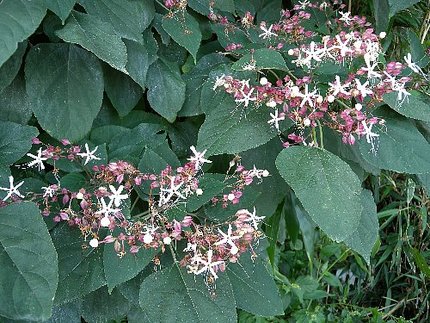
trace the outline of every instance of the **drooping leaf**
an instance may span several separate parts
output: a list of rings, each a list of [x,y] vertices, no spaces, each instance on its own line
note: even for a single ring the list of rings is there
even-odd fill
[[[296,146],[283,150],[276,159],[276,165],[282,177],[293,190],[305,209],[321,229],[336,241],[341,241],[350,235],[352,231],[356,230],[359,224],[359,216],[362,211],[360,196],[361,192],[361,184],[357,177],[348,165],[338,157],[323,149],[301,146]]]
[[[420,270],[425,276],[430,277],[430,267],[428,264],[426,260],[420,252],[420,251],[414,248],[411,248],[411,252],[413,256],[415,262]]]
[[[25,153],[29,151],[32,145],[31,138],[38,136],[38,130],[34,127],[26,126],[7,121],[0,121],[0,166],[8,166],[12,164],[25,155]]]
[[[140,161],[138,165],[139,170],[143,172],[151,173],[156,174],[163,170],[169,165],[174,168],[180,166],[180,163],[174,152],[169,147],[167,140],[158,145],[151,144],[147,144],[144,152]]]
[[[77,12],[73,12],[71,16],[68,18],[64,27],[56,32],[56,35],[67,42],[77,44],[90,51],[96,55],[97,57],[106,62],[114,68],[120,70],[118,71],[126,72],[125,68],[127,61],[127,49],[120,36],[117,35],[112,25],[99,19],[97,16],[94,16]]]
[[[27,42],[25,41],[18,44],[18,47],[14,54],[0,67],[0,92],[4,91],[4,89],[8,87],[16,77],[18,73],[22,63],[22,59],[26,50],[27,46]],[[0,107],[1,109],[1,104]]]
[[[178,71],[174,68],[173,64],[158,60],[150,66],[148,73],[148,81],[147,79],[148,92],[147,97],[152,108],[158,113],[170,122],[172,122],[176,119],[177,113],[181,108],[185,99],[185,83],[182,79]]]
[[[106,287],[102,287],[83,298],[82,307],[82,316],[86,322],[94,322],[99,323],[112,321],[120,321],[125,316],[129,309],[130,305],[128,301],[127,301],[116,288],[110,295]]]
[[[232,68],[235,70],[246,70],[249,66],[249,69],[251,65],[253,69],[269,69],[284,70],[288,70],[284,59],[280,53],[272,49],[264,48],[255,50],[252,54],[246,54],[233,64]]]
[[[39,208],[34,203],[24,202],[16,204],[12,204],[0,209],[0,260],[1,264],[0,279],[0,315],[17,320],[47,320],[51,315],[51,310],[58,282],[58,262],[57,255],[46,226],[40,214]]]
[[[196,19],[187,12],[185,11],[178,11],[175,15],[171,16],[170,15],[163,17],[162,26],[167,33],[171,36],[173,40],[186,49],[194,57],[195,61],[198,49],[199,49],[202,36],[199,25]]]
[[[365,137],[358,142],[361,154],[366,161],[382,169],[392,170],[401,173],[406,173],[417,174],[430,172],[430,145],[410,120],[387,108],[379,108],[373,113],[385,120],[385,126],[378,129],[371,129],[379,134],[377,148],[376,152],[371,150],[371,146],[366,142]]]
[[[33,1],[23,0],[3,0],[0,4],[0,66],[2,66],[12,55],[18,47],[18,44],[30,36],[37,28],[45,15],[46,11],[44,0],[37,0]]]
[[[214,322],[236,322],[236,315],[235,302],[232,289],[231,284],[226,274],[221,274],[217,280],[216,297],[212,297],[205,284],[203,277],[195,277],[187,273],[185,269],[181,268],[177,265],[173,265],[160,271],[156,272],[145,279],[141,286],[139,297],[141,307],[148,315],[152,322],[191,322],[207,323]]]
[[[388,0],[389,10],[389,17],[393,17],[396,13],[400,11],[408,8],[419,2],[419,0],[400,0],[402,1],[396,0]]]
[[[268,112],[263,109],[250,109],[246,111],[241,111],[241,109],[236,107],[234,100],[225,94],[225,99],[213,110],[208,113],[204,122],[199,131],[198,138],[198,151],[207,149],[207,156],[217,155],[227,153],[237,153],[263,145],[277,135],[270,127],[267,122],[268,116]]]
[[[378,238],[378,234],[379,228],[378,219],[376,211],[376,206],[374,202],[372,193],[367,190],[363,190],[361,194],[361,201],[363,208],[360,218],[358,227],[353,231],[351,235],[347,237],[344,241],[345,244],[358,253],[365,259],[368,264],[370,264],[370,257],[373,247],[375,243]]]
[[[0,94],[0,118],[1,120],[14,122],[22,124],[26,124],[30,119],[32,115],[31,106],[32,103],[26,92],[25,81],[23,73],[19,73],[10,85],[5,88]]]
[[[117,286],[133,278],[141,272],[153,259],[157,252],[157,251],[151,248],[149,249],[141,248],[138,253],[134,254],[128,252],[120,258],[114,248],[113,244],[108,244],[104,247],[103,256],[103,265],[109,293]]]
[[[32,109],[41,126],[53,137],[59,139],[66,138],[72,141],[76,141],[84,137],[89,131],[102,103],[103,91],[103,76],[99,61],[91,54],[73,44],[40,44],[33,47],[27,56],[26,65],[27,94],[34,99],[32,103]]]
[[[59,270],[59,285],[55,297],[55,304],[60,305],[71,301],[86,295],[106,284],[106,280],[104,275],[102,258],[103,250],[103,246],[94,249],[88,245],[88,241],[84,241],[78,230],[71,228],[67,225],[60,225],[53,230],[51,234],[58,254]]]
[[[430,122],[430,97],[427,95],[417,91],[410,91],[411,94],[408,98],[408,102],[400,105],[397,99],[397,93],[394,92],[384,95],[384,102],[388,104],[392,109],[405,116],[411,118],[415,119]]]
[[[376,31],[377,33],[386,31],[388,27],[389,21],[389,5],[388,0],[373,0],[374,18],[375,16],[376,24]]]
[[[259,316],[273,316],[283,314],[284,308],[278,293],[278,289],[272,277],[269,273],[260,255],[255,261],[252,261],[250,253],[246,253],[240,256],[239,264],[230,264],[227,268],[227,273],[230,279],[237,304],[237,307]]]
[[[142,39],[142,33],[150,24],[154,17],[155,13],[154,2],[150,0],[141,0],[137,1],[129,0],[83,0],[81,2],[87,13],[96,16],[102,20],[109,23],[114,27],[117,34],[123,38],[133,40],[140,43]]]
[[[127,72],[133,80],[137,83],[143,88],[145,88],[146,84],[147,73],[150,65],[157,60],[157,54],[158,46],[153,36],[151,31],[144,34],[144,43],[140,43],[129,40],[123,40],[127,48],[127,54],[128,58],[126,68]]]
[[[73,8],[76,2],[76,0],[44,0],[48,9],[49,9],[57,15],[61,20],[63,24],[69,15]]]
[[[125,74],[114,69],[110,68],[107,65],[104,69],[105,91],[110,100],[117,111],[120,117],[126,116],[136,105],[139,101],[143,94],[142,88],[129,77]]]

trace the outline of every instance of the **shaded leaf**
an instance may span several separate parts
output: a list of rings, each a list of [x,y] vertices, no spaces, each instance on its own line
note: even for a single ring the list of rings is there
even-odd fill
[[[76,2],[76,0],[44,0],[48,9],[49,9],[57,15],[61,20],[63,24],[69,15],[73,8]]]
[[[430,122],[430,97],[427,95],[417,91],[410,91],[411,94],[408,98],[407,104],[400,105],[397,99],[397,92],[393,92],[383,95],[384,102],[388,104],[392,109],[405,116],[411,118],[415,119]]]
[[[232,69],[237,70],[246,70],[248,66],[254,66],[255,69],[269,69],[284,70],[288,70],[284,59],[280,53],[272,49],[263,48],[255,50],[253,54],[247,54],[242,57],[232,65]]]
[[[4,91],[4,89],[8,87],[16,77],[20,69],[22,63],[22,59],[25,53],[27,46],[27,42],[25,41],[18,44],[18,48],[14,53],[0,68],[0,92]],[[1,94],[2,97],[7,94]],[[1,109],[1,104],[0,107]]]
[[[84,137],[89,131],[102,103],[103,91],[103,77],[101,67],[98,60],[91,54],[75,45],[64,44],[40,44],[33,47],[27,55],[26,66],[27,93],[32,99],[32,109],[41,126],[53,137],[59,139],[66,138],[72,141],[76,141]]]

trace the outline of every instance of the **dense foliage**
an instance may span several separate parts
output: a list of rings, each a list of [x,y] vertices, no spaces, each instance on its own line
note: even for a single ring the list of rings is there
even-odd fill
[[[430,186],[430,103],[427,66],[429,62],[428,43],[430,4],[413,0],[353,1],[203,0],[0,0],[0,261],[0,321],[106,322],[110,320],[137,322],[333,321],[400,320],[396,315],[423,321],[429,320],[429,237],[427,190]]]

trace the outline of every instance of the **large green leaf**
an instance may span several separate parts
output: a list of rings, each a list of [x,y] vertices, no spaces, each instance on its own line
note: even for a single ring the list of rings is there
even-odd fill
[[[26,92],[25,81],[23,73],[19,73],[10,85],[3,90],[0,94],[0,119],[6,121],[10,121],[22,124],[26,124],[30,119],[32,115],[31,106],[31,101]]]
[[[137,254],[132,254],[128,251],[123,257],[119,257],[112,244],[108,244],[104,247],[103,256],[103,265],[109,292],[111,292],[117,286],[133,278],[147,266],[153,259],[157,251],[153,249],[149,249],[141,248]]]
[[[391,17],[395,15],[398,12],[402,10],[406,9],[419,2],[419,0],[388,0],[389,10],[389,16]]]
[[[97,16],[102,20],[111,24],[114,28],[117,34],[123,38],[125,38],[139,42],[142,40],[142,33],[150,24],[155,14],[154,1],[148,0],[84,0],[79,2],[84,6],[87,13]]]
[[[143,94],[142,88],[129,77],[125,74],[114,69],[110,68],[107,65],[104,69],[105,90],[112,104],[117,111],[120,117],[126,116],[136,105],[139,101]]]
[[[27,41],[18,44],[18,48],[15,52],[0,68],[0,92],[1,92],[10,85],[15,78],[19,71],[22,63],[22,59],[25,53],[27,46]],[[1,109],[1,104],[0,107]]]
[[[88,245],[88,241],[84,242],[79,230],[75,228],[70,228],[66,223],[55,228],[51,233],[53,241],[58,253],[59,267],[59,285],[55,297],[55,304],[58,305],[69,302],[78,298],[86,295],[106,284],[103,268],[102,258],[103,246],[93,249]]]
[[[151,275],[144,280],[141,286],[139,297],[141,307],[148,315],[152,322],[200,322],[208,323],[212,322],[216,323],[221,322],[236,322],[236,315],[235,302],[231,285],[226,273],[220,273],[219,277],[217,281],[216,295],[212,295],[205,284],[202,276],[195,277],[184,269],[175,264],[173,266],[166,268]]]
[[[406,118],[387,108],[381,108],[373,113],[385,120],[385,126],[378,129],[371,129],[379,134],[378,141],[378,148],[376,152],[372,151],[370,146],[363,137],[359,142],[359,149],[364,159],[368,162],[380,168],[403,173],[417,174],[430,172],[430,146],[429,144],[411,121]]]
[[[66,19],[69,15],[73,8],[76,2],[76,0],[44,0],[48,9],[49,9],[57,15],[61,20],[64,23]]]
[[[166,139],[165,141],[158,145],[154,145],[154,143],[148,144],[146,145],[145,150],[140,161],[138,165],[139,170],[143,172],[158,174],[163,170],[169,165],[174,168],[180,166],[180,162],[175,154],[170,148]]]
[[[427,95],[417,91],[410,91],[411,95],[408,97],[408,101],[400,105],[397,99],[397,94],[398,93],[394,92],[384,95],[384,102],[388,104],[392,109],[405,116],[411,118],[415,119],[430,122],[430,97]]]
[[[127,49],[120,36],[117,35],[112,25],[101,20],[96,16],[94,16],[77,12],[73,12],[71,16],[67,20],[65,26],[60,30],[56,31],[56,35],[65,41],[68,42],[77,44],[90,51],[102,60],[106,62],[114,68],[124,72],[126,72],[125,68],[127,61]]]
[[[214,2],[210,0],[189,0],[188,3],[191,8],[196,11],[203,15],[207,16],[210,12],[210,7],[212,4],[213,8],[223,11],[229,12],[234,14],[235,8],[234,0],[218,0]]]
[[[29,151],[32,145],[31,138],[38,136],[38,131],[35,127],[25,126],[11,122],[5,121],[0,121],[0,166],[8,166],[12,164],[23,156],[28,151]]]
[[[293,190],[305,209],[316,223],[323,230],[334,240],[341,241],[348,237],[358,226],[362,209],[360,196],[361,192],[361,183],[349,166],[337,156],[323,149],[303,146],[295,146],[283,150],[276,159],[276,165],[282,177]]]
[[[387,30],[389,22],[389,5],[388,0],[373,0],[374,18],[375,16],[376,24],[376,31],[377,33],[382,32]]]
[[[240,256],[239,264],[230,264],[227,268],[227,272],[231,282],[237,305],[237,307],[259,316],[272,316],[284,314],[284,307],[278,293],[278,289],[272,277],[269,273],[262,259],[259,257],[253,262],[249,253],[246,253]]]
[[[44,0],[37,0],[33,1],[23,0],[3,0],[0,4],[0,66],[2,66],[12,55],[18,47],[18,43],[21,42],[27,38],[34,32],[41,22],[46,12]]]
[[[83,299],[82,308],[82,316],[86,322],[101,323],[109,322],[112,320],[115,322],[120,322],[123,317],[125,316],[129,309],[129,303],[117,289],[110,294],[105,286],[88,295]]]
[[[255,66],[252,68],[259,69],[267,69],[288,70],[284,59],[280,53],[272,49],[262,48],[254,51],[254,53],[245,55],[232,65],[233,70],[246,70],[250,66]]]
[[[35,203],[24,202],[17,204],[12,204],[0,209],[0,261],[1,265],[0,276],[0,315],[13,319],[22,320],[45,320],[50,317],[54,297],[58,282],[58,263],[57,254],[39,210]]]
[[[198,138],[198,150],[208,149],[207,156],[217,155],[227,153],[237,153],[263,145],[276,136],[276,132],[271,129],[267,122],[269,118],[269,112],[265,109],[256,109],[250,108],[246,111],[236,107],[234,100],[225,94],[224,100],[217,105],[216,108],[208,113],[204,122],[199,131]]]
[[[357,228],[353,231],[351,235],[347,237],[344,241],[345,244],[363,256],[367,263],[370,264],[370,256],[374,245],[378,237],[379,226],[375,203],[374,202],[372,193],[368,190],[363,190],[361,194],[361,201],[363,208],[361,215],[359,224]]]
[[[187,201],[187,210],[191,212],[195,211],[211,200],[215,196],[219,195],[223,190],[226,184],[224,183],[225,175],[221,174],[216,174],[206,173],[199,181],[199,187],[204,192],[200,196],[196,195],[190,196]]]
[[[173,40],[186,49],[187,49],[196,61],[197,50],[198,51],[202,37],[200,29],[199,24],[195,18],[185,11],[179,11],[173,16],[169,15],[165,16],[162,21],[162,25],[164,29],[173,39]]]
[[[30,97],[34,98],[32,104],[33,111],[41,126],[52,136],[58,139],[67,138],[72,141],[76,141],[84,137],[89,131],[102,103],[103,91],[103,75],[99,61],[91,54],[75,45],[69,44],[40,44],[33,47],[27,56],[26,67],[27,92]]]
[[[150,66],[148,73],[148,78],[147,82],[148,90],[148,100],[152,108],[171,123],[176,119],[177,113],[181,108],[185,99],[185,83],[182,79],[179,71],[175,69],[175,64],[165,62],[158,60]]]

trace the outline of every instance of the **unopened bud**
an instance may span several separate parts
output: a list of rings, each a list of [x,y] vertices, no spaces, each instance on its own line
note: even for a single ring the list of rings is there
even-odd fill
[[[97,248],[99,244],[99,241],[95,238],[94,238],[90,240],[89,245],[94,248]]]
[[[263,86],[267,84],[268,82],[267,78],[266,77],[262,77],[260,80],[260,84]]]

